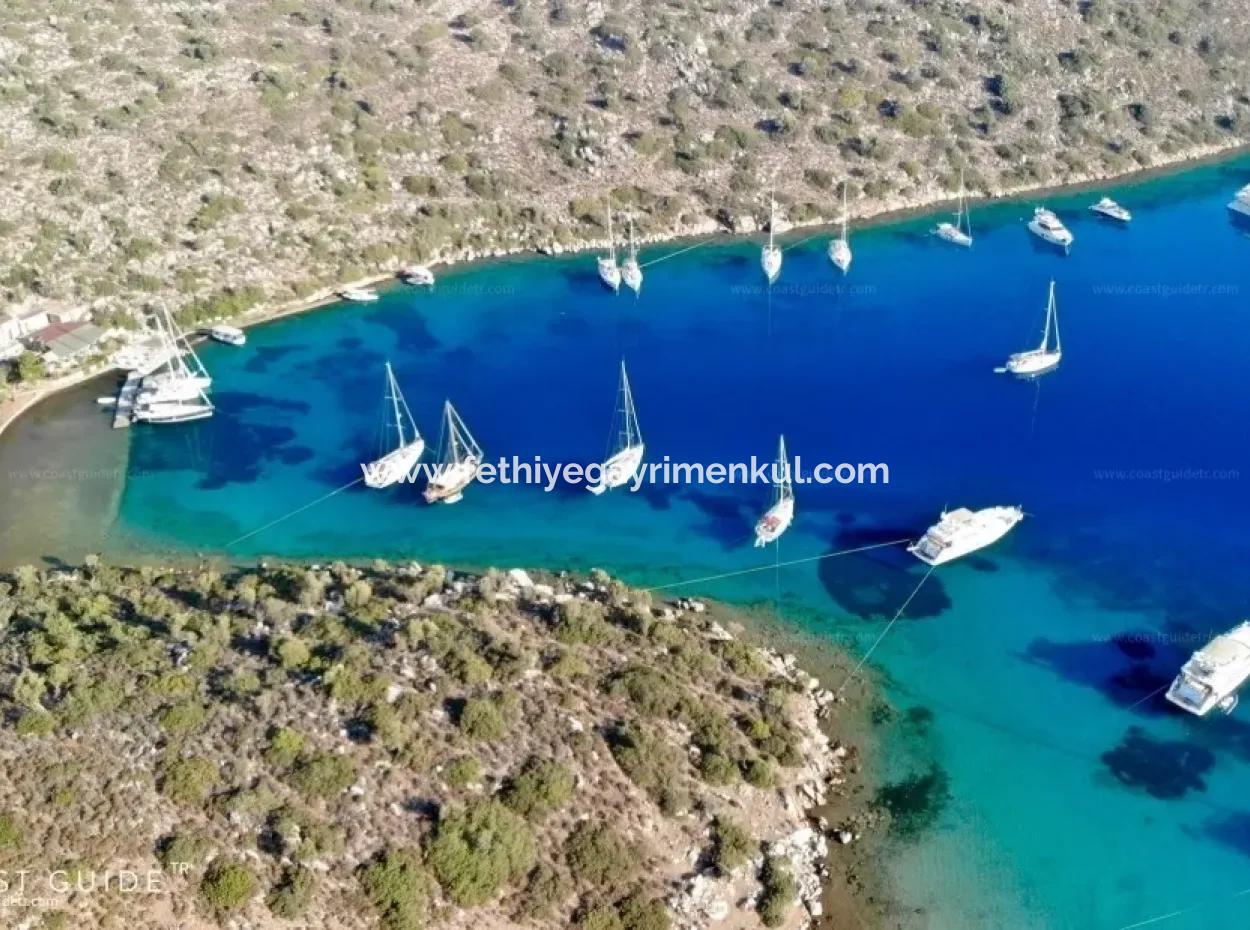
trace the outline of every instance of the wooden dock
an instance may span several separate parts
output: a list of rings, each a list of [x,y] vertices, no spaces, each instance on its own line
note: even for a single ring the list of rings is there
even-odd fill
[[[120,388],[114,410],[113,429],[126,428],[132,425],[134,418],[134,407],[143,377],[138,371],[130,371]]]

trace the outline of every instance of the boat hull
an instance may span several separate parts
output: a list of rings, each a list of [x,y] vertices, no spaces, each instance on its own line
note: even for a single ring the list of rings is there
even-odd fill
[[[943,514],[943,520],[929,529],[921,540],[907,548],[909,552],[928,565],[935,567],[945,564],[996,543],[1024,518],[1023,511],[1017,507],[993,507],[971,514],[974,522],[954,535],[942,531],[949,515]]]
[[[1034,235],[1046,242],[1061,248],[1066,252],[1073,243],[1074,238],[1068,230],[1056,231],[1046,228],[1035,220],[1030,222],[1028,228]]]
[[[642,443],[623,449],[602,463],[602,473],[599,481],[587,487],[592,494],[600,495],[607,491],[626,485],[633,480],[642,464],[645,447]]]
[[[599,278],[603,284],[614,292],[619,292],[621,281],[621,272],[615,261],[605,258],[600,258],[597,265]]]
[[[782,256],[779,248],[765,246],[761,254],[761,268],[770,285],[774,283],[779,275],[782,264]]]
[[[971,237],[955,226],[950,223],[941,223],[934,231],[934,235],[943,240],[949,243],[965,247],[970,247],[973,241]]]
[[[853,256],[849,244],[843,239],[835,239],[830,244],[828,251],[829,259],[841,272],[846,273],[851,265]]]
[[[471,458],[461,463],[442,467],[439,473],[431,479],[423,493],[424,500],[428,503],[455,503],[462,499],[463,491],[476,479],[478,461]]]
[[[197,404],[185,403],[160,403],[138,407],[132,416],[136,421],[157,424],[167,424],[191,422],[211,417],[214,411],[213,405],[206,403]]]
[[[424,440],[418,439],[396,449],[379,459],[362,465],[363,480],[367,487],[378,489],[389,487],[401,481],[411,480],[412,474],[424,451],[425,445]]]
[[[1043,352],[1033,351],[1014,355],[1009,358],[1005,367],[1007,372],[1022,378],[1034,378],[1053,371],[1059,366],[1062,357],[1060,352]]]
[[[1231,211],[1250,218],[1250,201],[1244,201],[1239,198],[1228,203],[1227,208]]]
[[[637,262],[627,260],[623,265],[621,271],[621,277],[624,284],[632,290],[635,294],[639,294],[641,289],[643,278],[641,269]]]
[[[755,547],[763,547],[779,539],[791,525],[794,517],[794,503],[792,498],[779,501],[767,511],[755,526]]]

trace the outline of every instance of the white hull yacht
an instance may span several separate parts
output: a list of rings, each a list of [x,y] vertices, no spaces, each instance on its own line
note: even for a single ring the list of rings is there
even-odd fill
[[[1191,656],[1167,691],[1166,698],[1172,703],[1197,716],[1204,716],[1215,708],[1230,714],[1238,703],[1237,691],[1250,677],[1250,621],[1245,621],[1227,632],[1216,637]]]
[[[620,372],[621,376],[618,392],[618,405],[614,418],[615,440],[612,451],[602,464],[598,482],[587,486],[591,494],[600,495],[607,491],[627,484],[634,479],[642,465],[645,447],[641,434],[624,361],[622,360]]]
[[[427,503],[455,503],[462,499],[464,490],[476,479],[478,469],[482,462],[483,452],[448,399],[445,403],[440,462],[422,495]]]
[[[608,255],[599,256],[597,260],[598,275],[603,284],[615,293],[619,293],[621,281],[621,271],[618,265],[613,236],[611,203],[609,203],[607,214]]]
[[[1023,511],[1018,507],[997,506],[974,511],[963,508],[943,512],[940,521],[931,527],[919,541],[908,547],[908,551],[924,562],[937,567],[995,543],[1023,519]]]
[[[346,288],[339,292],[339,296],[346,301],[363,303],[379,301],[379,295],[374,289],[364,287]]]
[[[777,472],[774,476],[774,498],[772,504],[755,525],[755,547],[763,547],[778,540],[786,531],[793,521],[795,506],[791,474],[783,435],[780,440],[778,460],[776,464]]]
[[[963,172],[960,172],[960,187],[957,210],[954,216],[954,222],[943,222],[938,224],[934,231],[934,235],[950,243],[969,248],[973,242],[970,227],[970,220],[967,208]]]
[[[999,373],[1007,373],[1026,378],[1033,378],[1051,371],[1058,367],[1062,358],[1062,352],[1055,297],[1055,284],[1051,281],[1042,340],[1038,348],[1016,353],[1009,357],[1005,366],[995,371]],[[1053,332],[1053,348],[1051,345]]]
[[[1047,242],[1063,248],[1066,253],[1074,241],[1073,235],[1051,210],[1041,207],[1035,209],[1033,218],[1027,226],[1032,233]]]
[[[634,235],[632,214],[629,219],[629,253],[621,266],[621,280],[638,296],[643,282],[643,274],[639,263]]]
[[[1124,223],[1130,222],[1132,218],[1131,212],[1109,197],[1103,197],[1098,201],[1089,207],[1090,211],[1104,217]]]
[[[166,307],[156,317],[157,328],[164,346],[162,370],[154,371],[143,378],[136,393],[132,415],[135,421],[151,423],[177,423],[203,419],[212,415],[214,408],[207,395],[212,383],[211,378],[186,338],[177,331],[172,317]]]
[[[770,194],[769,232],[768,241],[761,251],[761,267],[769,285],[773,284],[778,278],[782,265],[782,251],[775,244],[775,233],[776,221],[775,202]]]
[[[207,330],[207,335],[215,341],[233,346],[240,347],[246,344],[246,335],[242,329],[224,324],[215,324]]]
[[[425,443],[417,428],[395,377],[389,360],[386,364],[386,398],[391,408],[386,427],[387,433],[392,427],[395,431],[395,440],[391,449],[373,462],[361,464],[365,486],[376,489],[386,488],[411,476],[424,451]]]
[[[844,274],[848,272],[853,258],[852,251],[849,243],[848,226],[847,182],[843,182],[843,198],[840,235],[831,241],[828,248],[828,254],[832,263]]]
[[[435,279],[432,271],[426,265],[414,265],[406,268],[401,272],[400,277],[404,283],[415,286],[426,286],[431,287],[435,284]]]
[[[1250,184],[1247,184],[1238,191],[1233,200],[1227,204],[1228,209],[1247,217],[1250,217]]]

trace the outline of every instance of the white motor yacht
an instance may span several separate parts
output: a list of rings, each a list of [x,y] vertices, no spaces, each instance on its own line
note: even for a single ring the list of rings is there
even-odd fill
[[[1245,216],[1250,217],[1250,184],[1247,184],[1238,191],[1233,200],[1227,204],[1228,209]]]
[[[355,287],[345,289],[339,292],[339,296],[346,301],[357,302],[373,302],[379,300],[379,295],[374,289],[365,287]]]
[[[224,324],[217,324],[210,327],[207,331],[207,335],[215,341],[234,346],[243,346],[246,342],[246,335],[242,329]]]
[[[1192,655],[1167,691],[1166,696],[1170,702],[1195,715],[1203,716],[1216,707],[1226,713],[1231,713],[1238,701],[1237,691],[1250,676],[1250,621],[1245,621],[1227,632],[1216,637]]]
[[[1088,208],[1093,212],[1105,217],[1124,223],[1130,222],[1132,218],[1131,212],[1109,197],[1103,197]]]
[[[400,277],[403,282],[410,285],[419,286],[433,286],[435,282],[434,274],[426,265],[414,265],[406,268],[401,272]]]
[[[919,541],[908,547],[908,551],[927,564],[937,567],[995,543],[1023,519],[1024,513],[1020,507],[997,506],[975,511],[964,508],[943,512],[940,521],[931,527]]]
[[[1062,247],[1067,252],[1074,240],[1074,236],[1051,210],[1041,207],[1035,209],[1033,218],[1028,225],[1029,230],[1038,237],[1049,243]]]

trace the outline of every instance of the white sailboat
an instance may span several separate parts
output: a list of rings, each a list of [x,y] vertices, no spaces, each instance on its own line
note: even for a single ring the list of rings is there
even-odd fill
[[[607,214],[608,254],[599,256],[597,260],[598,275],[605,286],[618,293],[621,282],[621,272],[618,266],[613,235],[611,206],[609,202]]]
[[[961,169],[960,176],[960,186],[957,210],[954,216],[954,222],[941,222],[934,230],[934,234],[940,238],[953,244],[970,247],[973,241],[970,226],[970,219],[966,203],[966,196],[964,184],[964,174]]]
[[[598,481],[587,489],[595,495],[601,495],[606,491],[626,484],[632,480],[641,466],[645,448],[639,427],[625,364],[622,359],[620,372],[621,376],[618,394],[618,407],[614,419],[616,434],[613,450],[602,464]]]
[[[843,202],[841,222],[841,232],[839,236],[831,241],[828,248],[828,254],[831,261],[838,269],[844,273],[848,272],[852,259],[852,252],[849,243],[847,226],[848,222],[847,189],[847,182],[843,182]]]
[[[386,374],[386,398],[390,403],[395,439],[393,447],[379,458],[361,466],[366,486],[377,489],[388,487],[410,475],[424,452],[425,444],[416,426],[394,374],[389,361],[385,364]],[[389,432],[392,425],[388,416],[384,443],[389,446]]]
[[[445,403],[443,431],[440,445],[441,451],[439,463],[422,494],[427,503],[441,502],[451,504],[461,500],[466,487],[475,480],[478,468],[482,461],[483,452],[448,399]]]
[[[794,515],[794,497],[792,479],[783,435],[779,444],[779,451],[774,478],[774,498],[772,504],[755,526],[755,547],[762,547],[777,540],[791,525]]]
[[[775,282],[780,273],[782,262],[782,252],[775,244],[775,230],[776,224],[775,201],[770,192],[769,236],[767,245],[763,247],[761,254],[761,267],[770,285]]]
[[[629,254],[622,264],[621,269],[621,279],[638,296],[642,285],[643,277],[641,267],[638,261],[632,214],[629,219]]]
[[[160,369],[144,377],[135,398],[133,416],[136,421],[154,423],[177,423],[203,419],[212,415],[214,408],[206,393],[212,385],[212,379],[185,337],[178,333],[167,307],[155,319],[164,347],[163,353],[166,359]]]
[[[998,373],[1009,373],[1022,377],[1030,378],[1039,376],[1055,369],[1061,361],[1062,353],[1055,297],[1055,287],[1053,279],[1050,284],[1046,317],[1041,344],[1038,348],[1013,354],[1008,359],[1005,366],[997,370]],[[1054,338],[1053,348],[1050,347],[1052,330]]]

